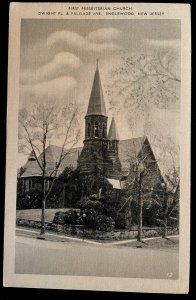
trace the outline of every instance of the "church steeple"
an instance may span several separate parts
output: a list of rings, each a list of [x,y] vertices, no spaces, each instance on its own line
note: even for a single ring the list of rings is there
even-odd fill
[[[91,92],[86,116],[85,117],[85,137],[83,142],[84,146],[78,158],[78,167],[81,174],[100,176],[108,176],[114,178],[119,177],[121,170],[121,165],[118,156],[118,138],[117,129],[113,118],[110,128],[109,135],[107,138],[107,120],[106,109],[103,94],[99,72],[98,59]]]
[[[95,73],[90,97],[86,116],[93,115],[100,115],[107,116],[106,113],[106,109],[104,99],[101,82],[99,71],[98,60],[97,58],[97,65]]]
[[[114,117],[113,116],[109,130],[107,140],[108,138],[108,153],[107,153],[109,160],[110,158],[111,163],[108,167],[108,176],[114,178],[120,176],[121,172],[121,164],[118,155],[118,153],[119,137],[116,124]]]
[[[108,140],[114,140],[118,141],[119,139],[118,131],[117,128],[116,123],[114,118],[113,116],[109,130],[108,136]]]
[[[91,92],[88,107],[87,113],[85,117],[85,140],[94,139],[104,139],[104,141],[107,137],[107,120],[106,109],[104,100],[99,71],[98,60],[97,61],[97,65],[95,73]]]

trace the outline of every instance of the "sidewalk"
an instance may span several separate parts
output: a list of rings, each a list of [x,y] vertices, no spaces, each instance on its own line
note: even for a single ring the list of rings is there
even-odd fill
[[[72,237],[67,236],[53,233],[47,232],[45,234],[45,239],[48,240],[52,241],[56,241],[61,242],[59,241],[66,242],[64,241],[70,242],[68,241],[83,243],[93,244],[98,245],[103,244],[101,243],[85,239]],[[18,235],[22,234],[22,235],[27,237],[36,238],[40,235],[40,231],[37,230],[27,229],[17,227],[16,230],[16,235]],[[20,234],[17,234],[18,233]]]
[[[111,246],[128,244],[130,243],[137,242],[137,239],[128,239],[119,241],[115,241],[105,242],[99,241],[99,242],[91,240],[78,238],[76,237],[71,237],[63,235],[47,232],[45,234],[46,241],[47,240],[62,242],[75,242],[88,244],[92,244],[102,246]],[[16,235],[22,235],[27,237],[36,238],[39,236],[39,232],[38,230],[26,229],[17,227],[16,230]],[[149,240],[153,240],[162,239],[162,237],[151,237],[147,238],[143,238],[142,241],[144,242]],[[177,238],[180,236],[178,235],[173,235],[171,236],[167,236],[168,240],[170,238]]]

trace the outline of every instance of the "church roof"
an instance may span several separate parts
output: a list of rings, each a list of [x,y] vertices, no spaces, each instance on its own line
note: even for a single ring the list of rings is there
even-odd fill
[[[145,140],[146,140],[146,137],[141,137],[119,141],[119,158],[122,166],[122,170],[124,173],[129,171],[130,167],[130,163],[135,160],[141,150]],[[46,176],[49,176],[52,171],[55,167],[56,163],[61,151],[61,147],[51,145],[46,148]],[[73,167],[73,169],[76,169],[77,165],[78,154],[82,151],[82,147],[78,147],[70,150],[70,152],[66,156],[61,165],[58,171],[57,176],[61,174],[66,167]],[[21,176],[22,178],[29,177],[38,176],[42,176],[42,173],[38,164],[37,161],[28,161],[23,167],[25,170]],[[40,162],[42,158],[42,153],[39,157]]]
[[[87,116],[90,115],[102,115],[106,116],[106,109],[104,99],[101,82],[98,66],[98,63],[97,66],[95,73],[90,97],[87,112]]]
[[[136,159],[138,156],[143,146],[146,139],[147,139],[146,136],[141,137],[124,140],[119,141],[119,157],[121,164],[122,170],[124,173],[129,171],[130,169],[130,164],[136,161]]]
[[[108,137],[109,140],[119,140],[119,137],[117,128],[116,123],[114,118],[113,116],[109,130]]]

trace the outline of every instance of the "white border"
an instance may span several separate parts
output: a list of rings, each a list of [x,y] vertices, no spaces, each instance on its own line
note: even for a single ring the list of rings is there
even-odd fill
[[[19,90],[19,73],[20,51],[20,24],[21,18],[50,18],[47,16],[38,16],[37,11],[46,10],[64,11],[67,5],[88,6],[94,5],[99,6],[123,6],[123,3],[92,3],[11,3],[10,8],[9,41],[8,94],[7,123],[6,186],[5,219],[4,260],[4,286],[15,287],[69,289],[86,290],[121,291],[141,292],[172,293],[187,293],[189,284],[190,216],[190,142],[191,76],[191,35],[190,12],[190,5],[186,4],[130,3],[132,4],[125,3],[124,6],[132,6],[135,11],[164,11],[164,16],[153,18],[174,19],[181,19],[182,46],[181,49],[181,77],[182,81],[181,92],[181,154],[180,163],[181,167],[180,220],[180,250],[179,280],[173,280],[115,278],[73,276],[29,275],[24,275],[14,274],[15,256],[15,217],[16,213],[15,209],[16,193],[17,163],[16,159],[17,153],[17,141]],[[67,18],[76,19],[88,18],[87,16],[67,16]],[[126,17],[132,19],[145,19],[141,16],[135,17]],[[119,19],[123,16],[113,16],[108,18],[115,18]],[[55,18],[64,18],[64,16],[55,16]],[[102,16],[90,18],[106,18]],[[147,19],[153,17],[144,17]]]

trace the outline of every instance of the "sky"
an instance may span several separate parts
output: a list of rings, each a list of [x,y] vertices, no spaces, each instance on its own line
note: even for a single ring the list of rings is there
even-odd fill
[[[109,20],[76,20],[58,20],[23,19],[21,22],[21,43],[20,66],[20,108],[25,107],[30,107],[33,103],[41,101],[55,101],[63,106],[69,101],[74,103],[82,108],[81,126],[84,130],[84,118],[87,108],[96,65],[96,59],[99,58],[99,67],[106,107],[108,114],[108,122],[110,123],[113,114],[107,98],[106,88],[111,79],[109,75],[110,70],[118,63],[122,54],[127,53],[131,55],[164,48],[179,54],[180,52],[180,21],[178,20]],[[179,106],[162,111],[153,106],[150,110],[150,116],[155,127],[162,131],[165,136],[172,136],[176,143],[178,143],[179,137]],[[133,137],[129,129],[127,131],[127,121],[125,115],[125,108],[122,106],[120,113],[115,117],[118,128],[120,139],[125,139]],[[176,55],[175,70],[177,76],[180,76],[180,56]],[[143,127],[138,124],[138,130],[134,131],[137,136],[143,135]],[[19,165],[23,164],[27,158],[21,153],[18,160]],[[78,145],[82,146],[83,135]]]

